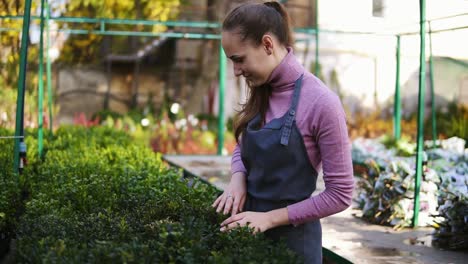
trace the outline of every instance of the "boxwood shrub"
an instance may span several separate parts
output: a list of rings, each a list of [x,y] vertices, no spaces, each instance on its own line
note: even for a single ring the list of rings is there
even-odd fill
[[[13,153],[14,141],[11,139],[0,139],[0,255],[5,254],[8,249],[13,233],[15,221],[16,209],[18,205],[20,194],[20,190],[17,178],[13,174]],[[0,130],[0,136],[11,136],[11,131],[4,130]]]
[[[219,224],[227,217],[216,212],[210,206],[219,192],[214,188],[198,180],[192,181],[182,178],[181,171],[167,167],[160,156],[141,144],[132,140],[127,134],[100,127],[88,128],[64,127],[56,132],[53,139],[45,145],[46,154],[43,161],[37,160],[25,173],[29,195],[24,201],[24,210],[15,229],[16,245],[12,255],[15,262],[78,263],[88,262],[96,263],[299,263],[300,258],[287,249],[284,242],[275,243],[265,238],[263,234],[253,235],[247,227],[241,228],[225,233],[219,231]]]

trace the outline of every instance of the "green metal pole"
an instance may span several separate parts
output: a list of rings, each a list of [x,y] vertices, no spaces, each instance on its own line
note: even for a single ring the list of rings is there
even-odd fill
[[[224,135],[225,131],[224,116],[224,104],[225,90],[226,68],[226,56],[223,49],[220,40],[219,65],[219,105],[218,128],[218,145],[217,154],[220,155],[222,154],[224,146]]]
[[[419,197],[422,174],[423,149],[424,123],[424,116],[425,82],[425,73],[426,69],[425,64],[425,38],[426,34],[425,23],[426,23],[425,19],[426,5],[425,0],[420,0],[420,63],[419,84],[418,107],[418,121],[417,128],[418,126],[417,137],[417,147],[416,166],[416,170],[414,192],[414,212],[412,222],[412,226],[415,227],[418,225],[418,218],[420,206],[419,201]]]
[[[44,42],[43,38],[44,24],[44,0],[41,0],[41,10],[40,17],[41,15],[40,26],[40,32],[39,55],[39,79],[38,86],[39,84],[38,91],[38,150],[39,158],[42,158],[43,152],[43,102],[44,90],[43,67],[43,50],[44,50],[43,46]]]
[[[401,105],[400,84],[400,54],[401,46],[400,37],[401,36],[397,35],[396,62],[396,82],[395,86],[394,105],[394,137],[396,140],[400,139],[401,135]]]
[[[47,63],[46,67],[47,81],[47,91],[48,99],[49,121],[49,130],[50,135],[53,135],[53,118],[52,99],[53,101],[52,92],[51,68],[51,59],[49,54],[49,50],[51,45],[50,38],[50,30],[49,26],[50,16],[50,7],[49,5],[48,0],[46,2],[46,53]]]
[[[429,59],[430,73],[431,94],[431,109],[432,129],[433,145],[435,148],[437,138],[436,117],[435,97],[435,93],[434,72],[433,58],[432,45],[431,23],[430,21],[428,25],[429,27],[429,35],[430,55]]]
[[[315,74],[318,78],[320,73],[319,54],[319,20],[318,15],[319,17],[318,6],[318,1],[320,0],[315,0],[315,19],[316,33],[315,31],[316,36],[315,41],[316,48],[315,53]]]
[[[14,172],[17,173],[19,172],[20,162],[20,143],[24,142],[24,133],[24,126],[23,128],[24,121],[23,117],[24,109],[24,96],[26,73],[27,54],[28,48],[29,30],[30,14],[31,4],[31,0],[26,0],[25,4],[22,33],[21,38],[20,64],[18,86],[16,115],[15,134],[14,159]]]

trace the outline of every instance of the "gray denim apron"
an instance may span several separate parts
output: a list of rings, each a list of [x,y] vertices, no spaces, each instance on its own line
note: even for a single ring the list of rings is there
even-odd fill
[[[316,188],[317,173],[311,164],[301,135],[295,123],[295,116],[301,89],[303,74],[295,83],[294,91],[290,108],[282,117],[274,119],[262,126],[260,114],[253,118],[248,124],[242,136],[242,142],[241,154],[242,160],[247,170],[247,196],[244,211],[266,212],[272,210],[282,208],[309,198]],[[322,263],[322,239],[320,220],[315,220],[298,226],[288,225],[282,226],[265,231],[267,237],[277,241],[281,238],[285,239],[287,244],[290,249],[305,258],[305,263]]]

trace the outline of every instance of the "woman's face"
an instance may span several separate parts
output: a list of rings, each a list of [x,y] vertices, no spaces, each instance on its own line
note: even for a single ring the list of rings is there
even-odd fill
[[[233,61],[234,71],[235,76],[244,76],[247,82],[250,87],[256,87],[265,83],[268,79],[275,66],[263,44],[256,46],[253,42],[248,40],[242,41],[240,34],[233,31],[222,31],[222,45],[227,57]]]

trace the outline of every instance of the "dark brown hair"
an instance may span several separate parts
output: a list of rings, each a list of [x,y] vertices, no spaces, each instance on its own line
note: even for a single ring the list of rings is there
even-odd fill
[[[234,31],[241,36],[242,41],[251,41],[255,45],[261,45],[263,36],[268,33],[272,34],[278,39],[280,43],[286,47],[293,46],[294,41],[292,36],[289,16],[282,4],[275,1],[258,4],[244,4],[232,10],[226,17],[222,26],[222,31]],[[238,114],[234,123],[235,137],[238,142],[241,135],[246,128],[248,123],[257,113],[261,114],[263,122],[265,122],[265,118],[268,107],[269,98],[271,94],[271,88],[268,84],[264,84],[258,87],[249,87],[249,91],[247,103],[243,104],[241,110]]]

